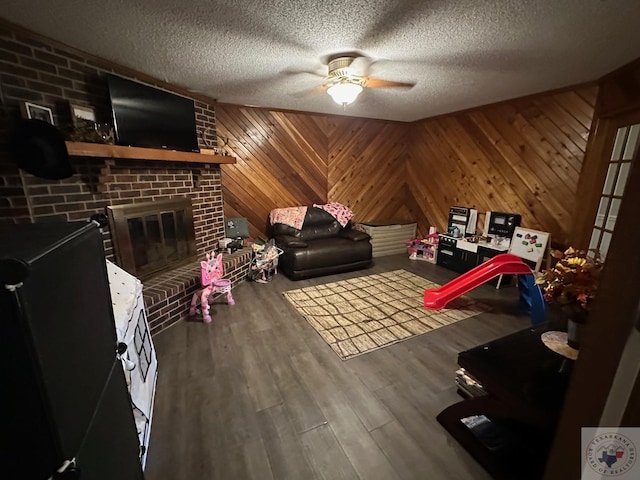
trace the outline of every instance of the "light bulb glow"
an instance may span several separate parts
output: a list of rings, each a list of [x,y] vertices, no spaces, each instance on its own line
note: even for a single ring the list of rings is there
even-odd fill
[[[327,92],[337,104],[345,106],[352,103],[363,90],[362,86],[356,83],[343,82],[330,86],[327,90]]]

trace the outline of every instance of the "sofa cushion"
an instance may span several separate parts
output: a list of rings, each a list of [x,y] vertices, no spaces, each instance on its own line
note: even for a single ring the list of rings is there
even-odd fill
[[[277,238],[278,245],[282,248],[305,248],[308,246],[306,242],[302,240],[297,237],[288,235],[279,235]]]
[[[292,270],[308,270],[321,266],[326,267],[345,264],[350,264],[371,259],[371,243],[366,241],[357,242],[341,237],[332,237],[313,241],[308,244],[308,248],[294,248],[286,250],[281,257],[280,262],[285,271],[290,268]]]
[[[354,241],[359,241],[370,240],[370,235],[365,232],[353,229],[346,229],[339,233],[341,237]]]
[[[285,235],[292,236],[304,241],[307,241],[337,236],[343,228],[331,214],[319,208],[313,207],[308,207],[302,229],[298,230],[288,225],[277,223],[273,225],[273,234],[276,238]]]

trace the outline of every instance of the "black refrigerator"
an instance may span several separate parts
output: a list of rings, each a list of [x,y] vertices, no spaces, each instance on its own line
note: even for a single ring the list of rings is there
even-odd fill
[[[117,342],[101,233],[96,223],[73,222],[20,225],[0,229],[0,415],[2,419],[0,457],[2,461],[0,477],[15,479],[46,479],[117,480],[143,479],[134,420],[121,362],[116,358]],[[75,468],[68,468],[64,474],[55,474],[66,462],[75,459]]]

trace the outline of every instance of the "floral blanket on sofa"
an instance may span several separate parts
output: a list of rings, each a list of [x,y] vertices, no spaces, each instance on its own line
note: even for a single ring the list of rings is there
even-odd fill
[[[304,206],[297,207],[277,208],[270,211],[270,221],[271,225],[278,223],[287,225],[297,229],[302,229],[306,213],[308,207]]]
[[[354,214],[348,207],[337,202],[331,202],[327,204],[314,204],[313,206],[317,208],[321,208],[331,214],[339,222],[342,227],[345,227],[349,221],[353,218]]]
[[[277,208],[270,211],[270,221],[271,225],[278,223],[287,225],[299,230],[302,229],[305,217],[308,207],[304,206],[297,207]],[[327,204],[314,204],[313,206],[324,210],[331,214],[340,224],[344,228],[354,215],[348,207],[337,202],[331,202]]]

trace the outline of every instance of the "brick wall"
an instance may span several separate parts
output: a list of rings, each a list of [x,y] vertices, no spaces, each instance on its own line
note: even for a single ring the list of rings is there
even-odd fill
[[[20,120],[23,102],[29,101],[52,109],[56,126],[62,129],[71,123],[69,103],[94,107],[98,122],[111,122],[109,98],[104,72],[112,72],[138,81],[142,76],[124,68],[25,32],[0,21],[0,225],[31,222],[87,220],[93,213],[104,213],[106,206],[188,196],[192,199],[197,248],[200,254],[213,250],[224,235],[224,220],[220,165],[117,159],[71,158],[76,173],[71,178],[57,181],[38,178],[17,168],[7,149],[12,131]],[[195,101],[199,147],[206,148],[216,144],[215,113],[213,106],[200,100]],[[109,227],[103,229],[106,256],[112,260],[114,255]],[[166,84],[143,77],[144,83],[168,89]],[[163,319],[162,326],[170,325],[173,320]]]
[[[6,197],[12,204],[24,206],[9,209],[13,215],[4,219],[4,223],[87,220],[95,213],[105,213],[105,206],[126,204],[181,197],[190,197],[193,207],[197,250],[201,254],[216,248],[218,240],[224,236],[224,217],[222,203],[222,189],[219,165],[211,165],[109,159],[79,158],[73,161],[77,173],[72,178],[61,180],[48,180],[39,178],[17,169],[2,175],[6,183],[0,190],[4,193],[16,192],[11,196]],[[111,233],[107,226],[103,230],[106,256],[113,260]],[[5,165],[5,173],[12,167]]]
[[[193,294],[200,289],[200,270],[197,264],[180,267],[154,277],[149,281],[145,283],[144,296],[145,303],[148,307],[148,317],[152,336],[174,324],[178,321],[187,319]],[[232,281],[232,285],[235,286],[246,278],[251,258],[251,249],[244,248],[231,254],[223,254],[224,277]],[[220,295],[213,299],[213,304],[210,313],[215,323],[216,316],[226,308],[229,308],[224,297]],[[195,321],[200,321],[201,317],[194,317]]]
[[[185,94],[183,90],[147,76],[98,58],[14,28],[0,19],[0,137],[6,139],[21,114],[21,105],[26,101],[53,109],[54,124],[61,127],[68,126],[71,122],[69,103],[93,107],[98,121],[112,123],[109,96],[105,73],[113,73],[160,88]],[[206,148],[216,145],[216,123],[214,106],[194,98],[199,147]]]
[[[27,101],[51,108],[56,126],[63,127],[70,123],[69,102],[94,107],[98,121],[110,120],[109,96],[104,73],[110,72],[136,79],[127,71],[119,71],[117,66],[0,23],[0,88],[2,92],[0,123],[4,149],[0,147],[0,223],[15,223],[60,220],[83,220],[110,205],[188,196],[193,200],[198,252],[210,251],[224,235],[221,186],[219,166],[186,165],[181,163],[83,158],[72,158],[77,174],[60,182],[40,179],[16,168],[6,146],[12,130],[20,119],[22,104]],[[200,147],[205,148],[203,136],[209,145],[215,143],[215,111],[211,105],[196,101],[196,118]],[[105,248],[109,257],[113,255],[109,231],[105,235]]]
[[[193,208],[194,222],[197,249],[200,255],[217,247],[218,240],[224,236],[224,220],[220,169],[218,165],[207,166],[165,162],[127,162],[107,160],[105,166],[101,168],[99,183],[108,204],[113,205],[146,202],[156,200],[183,197],[190,197]],[[105,244],[106,254],[111,255],[110,245]],[[64,208],[70,208],[65,204]]]

